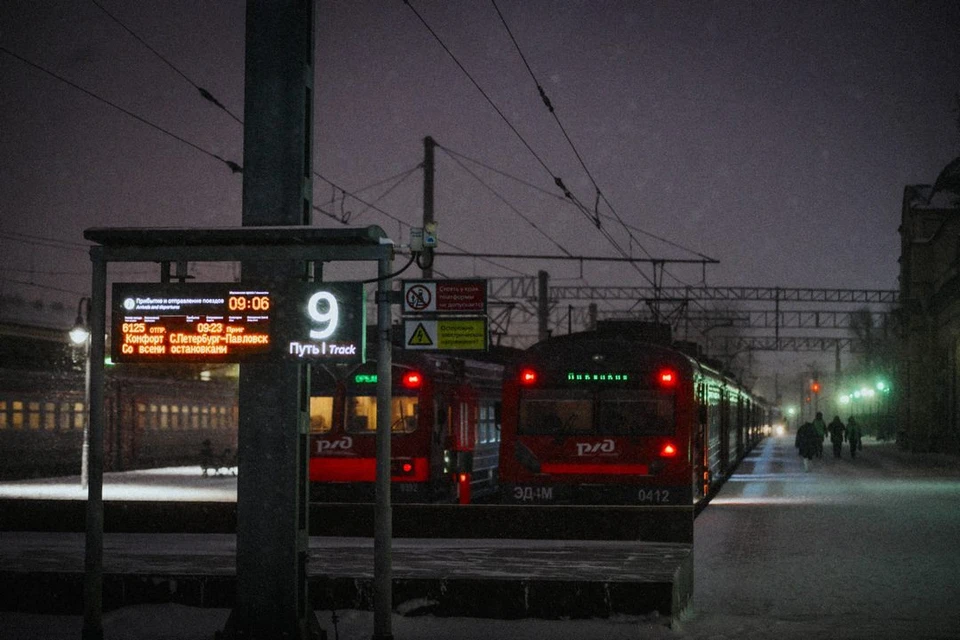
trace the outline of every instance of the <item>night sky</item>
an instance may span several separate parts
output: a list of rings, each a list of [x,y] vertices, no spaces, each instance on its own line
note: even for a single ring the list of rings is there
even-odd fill
[[[438,149],[436,211],[442,249],[493,252],[617,256],[613,243],[639,257],[717,259],[706,271],[707,285],[896,289],[901,201],[905,184],[928,183],[960,152],[956,95],[960,92],[960,2],[679,2],[411,1],[412,5],[536,153],[536,158],[403,1],[319,1],[317,13],[314,158],[317,173],[386,212],[385,216],[315,177],[314,204],[353,225],[378,224],[401,243],[422,214],[422,137],[429,135],[450,152]],[[243,111],[244,2],[240,0],[6,0],[0,4],[0,46],[176,135],[175,139],[0,51],[0,292],[73,302],[90,289],[82,230],[94,226],[230,226],[241,224],[241,177],[209,153],[242,164],[242,128],[100,9],[98,3],[240,118]],[[644,277],[626,265],[563,262],[438,260],[437,268],[447,276],[504,276],[549,271],[555,283],[646,285]],[[540,96],[496,9],[498,8],[603,196],[598,210],[604,234],[591,222],[597,191]],[[663,284],[701,284],[701,268],[673,266]],[[565,203],[551,175],[560,177],[587,212]],[[334,218],[316,213],[314,225],[340,227]],[[199,273],[224,279],[230,270],[205,267]]]

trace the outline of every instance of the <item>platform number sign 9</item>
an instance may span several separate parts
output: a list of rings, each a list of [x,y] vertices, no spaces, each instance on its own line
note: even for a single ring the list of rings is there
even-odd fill
[[[358,282],[320,282],[316,283],[291,285],[284,293],[284,330],[282,343],[285,357],[302,361],[345,362],[365,362],[365,298],[362,284]]]
[[[307,303],[307,312],[309,316],[316,324],[316,328],[309,330],[310,337],[315,340],[323,340],[336,334],[339,322],[339,304],[335,295],[329,291],[321,290],[311,295]]]

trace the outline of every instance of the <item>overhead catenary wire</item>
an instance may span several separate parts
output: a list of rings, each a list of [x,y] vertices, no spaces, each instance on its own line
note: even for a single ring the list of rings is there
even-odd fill
[[[559,249],[568,256],[572,256],[571,252],[567,250],[564,246],[552,237],[543,229],[511,203],[500,193],[463,164],[457,157],[450,156],[455,163],[484,187],[535,230]]]
[[[229,109],[209,91],[198,84],[188,76],[168,59],[153,47],[117,17],[96,0],[89,0],[96,6],[106,15],[145,47],[170,68],[195,88],[202,97],[222,110],[237,122],[242,123],[241,119]]]
[[[225,164],[234,173],[239,173],[243,170],[240,165],[213,152],[209,151],[190,141],[106,99],[58,74],[13,52],[5,47],[0,46],[0,51],[27,65],[60,81],[92,98],[117,110],[145,125],[170,137],[186,145],[207,156],[215,159]]]
[[[496,104],[467,70],[446,44],[412,5],[408,0],[402,0],[410,9],[458,67],[466,76],[488,103],[549,175],[553,180],[555,185],[570,199],[574,200],[573,194],[566,186],[562,178],[553,171]],[[587,218],[593,220],[592,216],[587,212]]]
[[[424,26],[480,93],[540,164],[543,168],[553,179],[555,184],[586,218],[597,227],[600,232],[615,249],[625,257],[629,257],[628,253],[614,241],[611,235],[603,229],[598,217],[587,207],[568,189],[563,181],[546,163],[483,89],[439,36],[430,26],[419,12],[410,4],[409,0],[403,0]],[[630,265],[636,270],[638,274],[653,285],[656,280],[651,278],[635,265]],[[642,245],[638,242],[638,246],[643,249]]]
[[[483,161],[438,143],[436,146],[450,156],[461,159],[481,167],[491,172],[555,199],[569,206],[576,206],[566,198],[503,170],[495,167]],[[700,257],[711,262],[715,259],[702,253],[632,225],[624,224],[628,228],[637,233],[644,235],[678,249]],[[600,213],[601,218],[617,220],[610,214]]]

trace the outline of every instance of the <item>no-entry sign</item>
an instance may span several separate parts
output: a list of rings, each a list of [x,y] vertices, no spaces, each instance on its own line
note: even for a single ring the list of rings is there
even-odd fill
[[[403,312],[410,314],[486,314],[487,281],[483,279],[466,279],[464,280],[420,280],[403,282]]]

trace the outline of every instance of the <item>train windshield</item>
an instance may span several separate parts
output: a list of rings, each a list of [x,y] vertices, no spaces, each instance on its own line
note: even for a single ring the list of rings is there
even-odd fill
[[[332,427],[333,405],[333,397],[327,396],[310,397],[310,429],[311,433],[325,433],[330,431]]]
[[[520,416],[518,432],[524,435],[542,435],[565,436],[600,435],[642,436],[673,434],[674,396],[651,391],[608,389],[597,391],[582,389],[570,390],[530,389],[523,392],[520,401]]]
[[[519,433],[530,435],[581,435],[593,433],[593,418],[594,404],[592,394],[586,390],[563,390],[533,389],[524,391],[520,404],[520,414]]]
[[[371,434],[375,433],[377,424],[377,396],[353,396],[347,398],[346,407],[346,432],[361,434],[366,433]],[[417,427],[419,406],[417,397],[405,396],[393,396],[391,410],[391,432],[396,433],[412,433]]]

